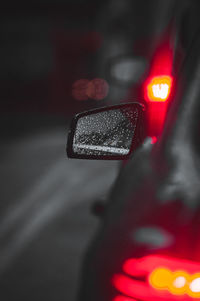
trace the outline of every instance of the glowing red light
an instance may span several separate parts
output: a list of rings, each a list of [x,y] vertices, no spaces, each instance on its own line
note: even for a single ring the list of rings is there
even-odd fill
[[[96,100],[101,100],[105,98],[107,96],[109,89],[108,83],[103,79],[99,78],[96,78],[89,82],[87,88],[87,94],[89,98]]]
[[[109,90],[109,86],[107,82],[103,79],[99,78],[96,78],[90,81],[87,79],[81,79],[74,82],[72,88],[72,96],[77,100],[81,101],[91,99],[96,100],[100,100],[104,99],[107,95]]]
[[[113,284],[116,289],[121,293],[127,296],[138,299],[150,300],[149,298],[152,294],[152,288],[147,284],[141,281],[135,280],[121,274],[117,275],[116,274],[113,278]]]
[[[148,77],[144,83],[143,90],[144,95],[144,99],[148,102],[148,136],[158,136],[162,131],[169,101],[171,96],[173,81],[172,73],[173,59],[173,52],[171,48],[169,43],[165,43],[156,50],[151,63],[150,71]]]
[[[78,80],[73,83],[72,90],[72,96],[77,100],[81,101],[88,100],[87,89],[89,82],[89,80],[85,79],[82,79]]]
[[[132,276],[140,275],[142,274],[146,274],[153,271],[156,268],[160,266],[164,266],[171,270],[172,271],[179,270],[183,270],[183,268],[186,272],[191,274],[196,273],[200,271],[200,263],[195,262],[183,259],[179,259],[168,257],[161,256],[157,255],[150,255],[140,258],[136,259],[134,258],[126,260],[123,266],[123,268],[124,272]]]
[[[146,99],[153,102],[164,102],[168,100],[171,92],[172,84],[172,77],[170,76],[158,76],[151,78],[148,82],[146,88]]]
[[[131,298],[147,301],[164,300],[179,300],[181,295],[181,301],[187,301],[192,299],[190,298],[200,299],[200,263],[190,261],[181,259],[177,259],[155,255],[151,255],[136,259],[134,258],[126,260],[123,266],[123,270],[128,276],[121,274],[114,275],[112,282],[117,291],[124,295],[125,299],[118,295],[113,301],[131,301]]]
[[[157,137],[154,136],[150,138],[153,140],[151,140],[151,144],[155,144],[157,141]]]
[[[135,299],[131,298],[119,295],[120,296],[116,296],[113,300],[114,301],[138,301]]]

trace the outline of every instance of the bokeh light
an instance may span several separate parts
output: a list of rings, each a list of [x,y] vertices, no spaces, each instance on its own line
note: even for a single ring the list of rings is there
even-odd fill
[[[157,102],[164,102],[168,100],[171,91],[172,83],[172,77],[170,76],[158,76],[150,79],[147,85],[146,89],[147,89],[145,98],[150,101]]]
[[[171,271],[165,268],[157,268],[150,274],[149,281],[152,287],[156,288],[157,289],[167,289],[168,287],[169,282],[173,281],[172,280],[172,275]]]
[[[191,276],[189,280],[189,286],[187,292],[190,297],[195,298],[200,298],[200,273],[196,273],[192,275]]]
[[[112,284],[119,293],[124,294],[125,299],[122,298],[121,295],[117,296],[115,301],[124,301],[132,298],[136,298],[136,300],[147,300],[151,301],[158,300],[170,300],[171,296],[183,298],[180,300],[189,300],[188,298],[200,299],[200,263],[187,260],[167,257],[156,255],[150,255],[140,258],[130,258],[125,261],[122,267],[123,271],[126,275],[122,274],[115,274],[112,279]]]
[[[106,80],[100,78],[96,78],[90,81],[87,79],[82,79],[75,81],[72,87],[72,96],[77,100],[82,101],[90,99],[97,100],[103,100],[108,94],[109,90],[109,86]]]
[[[94,79],[88,83],[87,92],[88,97],[95,100],[100,100],[104,99],[107,95],[109,90],[109,86],[107,82],[103,79],[99,78],[96,78]]]
[[[166,268],[157,268],[150,274],[149,278],[149,282],[152,287],[158,290],[166,290],[170,292],[171,294],[176,295],[182,295],[186,294],[191,297],[195,298],[199,298],[200,296],[200,274],[196,273],[192,275],[184,271],[171,271]]]
[[[81,101],[88,100],[87,89],[89,81],[88,79],[82,79],[75,81],[72,87],[72,96],[77,100]]]

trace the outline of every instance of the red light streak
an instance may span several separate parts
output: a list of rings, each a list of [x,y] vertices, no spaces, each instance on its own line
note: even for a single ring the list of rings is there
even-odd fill
[[[122,267],[122,268],[126,275],[120,274],[115,274],[112,280],[113,286],[121,293],[125,295],[124,297],[129,299],[124,299],[120,296],[118,296],[112,301],[131,301],[131,298],[147,301],[168,300],[180,300],[181,295],[181,301],[191,300],[191,298],[198,299],[200,298],[200,263],[190,261],[186,260],[160,256],[156,255],[150,255],[137,259],[134,258],[126,260]]]
[[[147,284],[137,280],[134,280],[126,276],[119,274],[118,275],[114,275],[113,280],[113,284],[117,290],[121,293],[126,295],[130,297],[136,298],[143,298],[146,300],[147,297],[153,294],[152,293],[151,291],[152,289],[149,285],[145,285]]]
[[[160,46],[157,50],[152,60],[149,75],[144,84],[143,90],[144,94],[144,98],[148,104],[148,135],[152,137],[153,136],[158,136],[162,131],[166,114],[168,103],[170,99],[172,89],[173,79],[172,75],[173,57],[173,52],[169,44],[165,44]]]
[[[180,270],[184,269],[187,273],[191,274],[198,273],[200,270],[200,263],[198,263],[191,261],[183,259],[179,259],[168,257],[161,256],[157,255],[150,255],[137,259],[130,259],[126,260],[123,266],[123,271],[129,275],[134,276],[140,275],[146,273],[151,272],[156,268],[159,266],[164,266],[171,270],[171,271]]]
[[[119,296],[121,295],[117,296],[112,300],[115,301],[138,301],[135,299],[123,296]]]

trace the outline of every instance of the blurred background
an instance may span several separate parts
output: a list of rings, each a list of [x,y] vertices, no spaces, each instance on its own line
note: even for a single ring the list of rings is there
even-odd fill
[[[79,283],[82,258],[90,240],[99,224],[99,219],[91,214],[91,207],[95,200],[106,199],[119,170],[119,164],[115,162],[73,160],[67,159],[65,151],[69,124],[73,115],[81,111],[122,102],[137,100],[143,102],[141,85],[148,71],[150,58],[162,32],[166,29],[171,13],[175,1],[145,0],[106,0],[102,1],[80,0],[38,0],[25,3],[20,1],[13,3],[9,1],[1,5],[0,14],[0,114],[1,151],[0,162],[1,169],[0,178],[1,187],[0,220],[0,297],[2,301],[21,300],[74,301]]]

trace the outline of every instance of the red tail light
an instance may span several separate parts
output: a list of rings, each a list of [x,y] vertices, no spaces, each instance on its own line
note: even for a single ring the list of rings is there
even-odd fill
[[[150,79],[147,83],[146,90],[146,99],[153,102],[164,102],[168,100],[171,92],[172,84],[172,77],[168,75],[169,76],[165,75],[160,76],[156,76],[151,78]]]
[[[119,295],[120,296],[116,296],[113,300],[114,301],[135,301],[137,300],[127,297],[126,297]]]
[[[123,272],[127,275],[119,274],[114,275],[112,282],[117,291],[124,295],[115,297],[114,301],[129,301],[142,300],[147,301],[170,300],[179,301],[177,300],[186,301],[194,299],[200,299],[200,263],[179,259],[165,257],[154,255],[155,256],[150,255],[139,259],[130,259],[125,262],[123,266]]]
[[[148,104],[148,135],[152,137],[153,136],[158,136],[162,131],[168,105],[168,101],[170,98],[173,82],[172,72],[173,60],[173,53],[169,45],[170,44],[164,44],[159,47],[156,52],[152,60],[150,69],[148,77],[145,82],[143,88],[144,98]]]

